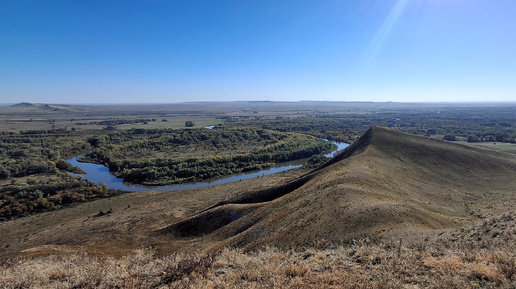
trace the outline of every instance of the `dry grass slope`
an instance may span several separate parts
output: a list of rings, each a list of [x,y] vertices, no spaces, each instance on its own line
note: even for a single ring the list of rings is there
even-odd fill
[[[228,245],[252,249],[268,246],[288,247],[311,246],[316,239],[330,243],[348,244],[354,240],[367,237],[371,239],[425,232],[459,227],[480,218],[507,211],[515,205],[514,192],[516,165],[516,158],[507,154],[430,139],[374,126],[350,147],[321,167],[284,185],[231,198],[197,215],[178,222],[164,229],[163,233],[174,231],[178,235],[193,236],[187,231],[194,227],[203,234],[193,234],[205,240],[213,240],[215,250]],[[240,218],[232,220],[229,214],[239,214]],[[228,204],[241,205],[228,210]],[[227,221],[220,223],[222,216]],[[201,229],[204,225],[211,229]]]
[[[347,150],[314,171],[297,170],[225,185],[175,192],[153,192],[125,195],[82,204],[61,210],[0,223],[0,288],[477,288],[516,288],[516,213],[503,213],[514,209],[516,201],[514,197],[516,159],[513,155],[410,135],[374,126]],[[113,208],[113,214],[97,216],[99,209]]]
[[[115,257],[81,253],[64,254],[22,259],[0,259],[0,287],[5,288],[514,288],[516,284],[516,254],[514,248],[516,241],[516,213],[511,213],[481,221],[473,225],[438,236],[417,241],[389,240],[379,243],[366,240],[357,241],[349,245],[323,249],[309,248],[301,250],[279,250],[270,247],[250,253],[245,253],[238,249],[224,249],[215,254],[175,254],[159,255],[151,249],[136,250],[122,257]]]

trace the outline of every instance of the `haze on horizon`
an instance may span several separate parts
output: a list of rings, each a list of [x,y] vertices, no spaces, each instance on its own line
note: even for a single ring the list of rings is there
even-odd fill
[[[297,100],[435,102],[516,101],[516,16],[516,0],[438,0],[254,1],[24,1],[6,0],[0,4],[0,103],[34,102],[39,103],[159,103],[199,101],[264,100],[293,101]]]

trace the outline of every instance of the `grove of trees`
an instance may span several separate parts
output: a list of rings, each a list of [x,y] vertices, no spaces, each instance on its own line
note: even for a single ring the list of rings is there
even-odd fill
[[[239,129],[233,130],[208,130],[204,129],[190,130],[152,130],[135,129],[92,138],[87,141],[95,148],[80,160],[104,164],[117,176],[129,181],[150,185],[159,185],[201,181],[202,180],[270,167],[274,164],[306,158],[331,151],[335,145],[311,136],[295,133],[286,133],[268,130]]]

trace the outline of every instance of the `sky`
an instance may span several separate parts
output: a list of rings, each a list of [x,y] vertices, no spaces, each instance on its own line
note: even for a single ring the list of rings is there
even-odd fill
[[[199,101],[265,100],[288,101],[313,100],[338,101],[458,102],[497,101],[516,101],[516,0],[305,0],[280,1],[212,0],[85,1],[67,0],[1,0],[0,5],[0,103],[34,102],[39,103],[167,103]]]

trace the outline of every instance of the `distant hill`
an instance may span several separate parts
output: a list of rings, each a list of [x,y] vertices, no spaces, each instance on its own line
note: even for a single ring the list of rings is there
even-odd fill
[[[395,235],[404,236],[427,231],[459,227],[476,219],[495,213],[510,210],[513,203],[516,167],[516,158],[503,153],[470,147],[408,134],[393,130],[377,127],[373,127],[351,146],[317,170],[285,185],[266,190],[253,192],[221,203],[199,214],[162,228],[158,233],[181,238],[199,238],[203,240],[221,241],[216,247],[229,245],[251,249],[267,245],[283,247],[298,246],[311,246],[315,242],[348,243],[357,238],[378,238]]]
[[[9,108],[16,109],[16,110],[29,111],[33,112],[36,111],[40,111],[45,112],[43,111],[62,112],[60,111],[65,112],[69,110],[63,105],[52,105],[40,103],[21,102],[21,103],[14,104],[9,106]]]
[[[27,102],[20,102],[22,103],[19,103],[15,104],[9,106],[11,107],[33,107],[37,106],[37,105]]]

